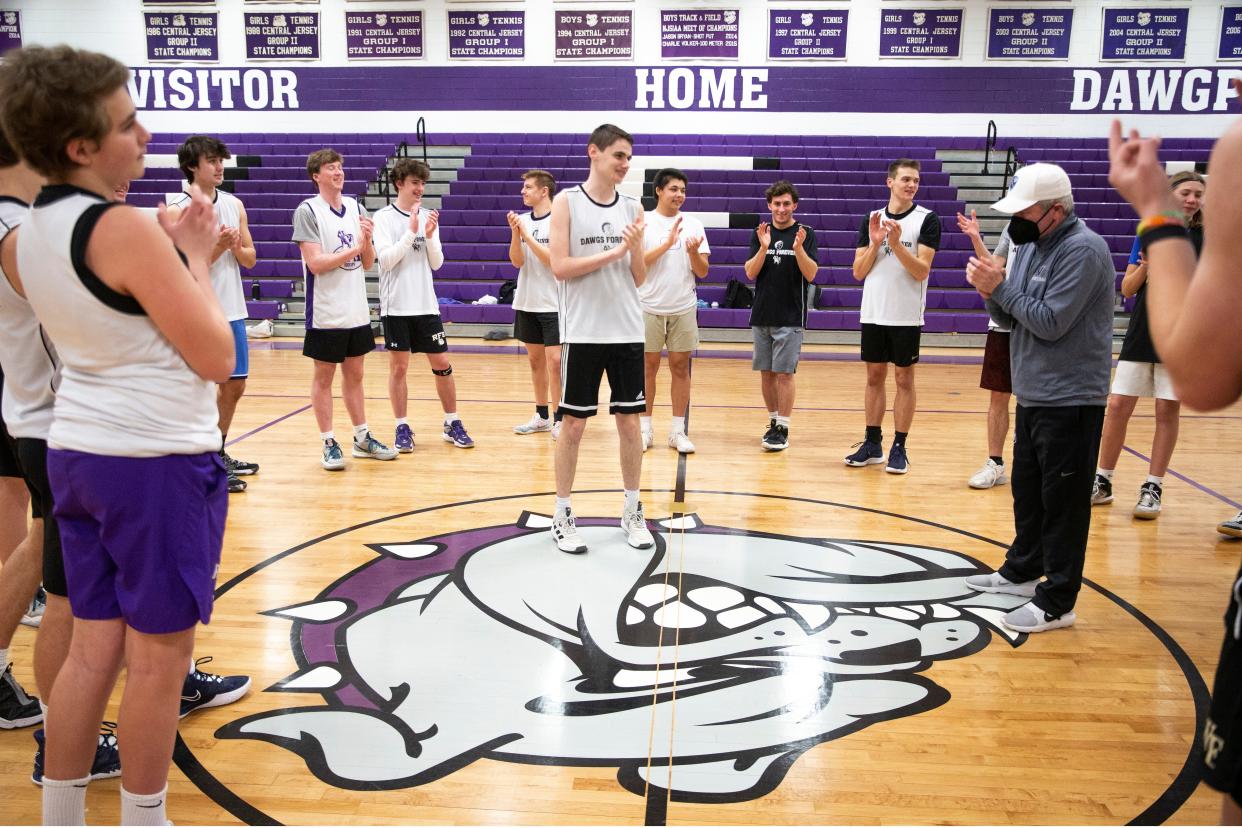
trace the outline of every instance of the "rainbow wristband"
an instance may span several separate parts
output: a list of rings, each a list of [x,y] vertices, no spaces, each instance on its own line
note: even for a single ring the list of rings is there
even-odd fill
[[[1183,224],[1168,223],[1153,227],[1139,234],[1140,247],[1145,255],[1149,245],[1157,241],[1172,238],[1188,239],[1188,233],[1187,229]]]
[[[1185,220],[1184,215],[1178,212],[1166,211],[1140,221],[1137,227],[1137,233],[1140,237],[1158,227],[1169,226],[1177,226],[1185,228]]]

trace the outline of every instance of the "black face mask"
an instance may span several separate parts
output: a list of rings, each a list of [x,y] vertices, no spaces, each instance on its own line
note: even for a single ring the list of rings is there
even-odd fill
[[[1020,245],[1036,241],[1041,235],[1039,225],[1055,205],[1048,207],[1038,220],[1033,220],[1012,216],[1007,232],[1014,245]]]

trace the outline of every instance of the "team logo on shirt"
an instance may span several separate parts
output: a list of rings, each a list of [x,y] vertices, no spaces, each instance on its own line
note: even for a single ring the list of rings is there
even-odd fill
[[[1026,639],[999,626],[1000,616],[1028,599],[973,592],[962,578],[991,571],[960,552],[911,544],[792,536],[705,524],[697,514],[660,521],[653,552],[636,555],[617,530],[615,518],[578,518],[578,529],[592,551],[571,561],[550,549],[548,517],[524,511],[515,523],[365,545],[376,556],[343,575],[320,593],[263,614],[293,622],[291,644],[298,669],[271,690],[315,694],[323,699],[246,716],[217,730],[218,738],[262,740],[299,755],[313,775],[328,785],[359,791],[398,790],[433,782],[482,759],[528,764],[616,766],[619,785],[640,796],[651,786],[680,801],[721,802],[750,800],[774,790],[804,751],[878,723],[926,712],[949,702],[949,693],[924,674],[939,662],[984,651],[996,635],[1014,647]],[[652,721],[665,729],[651,747]],[[669,726],[676,712],[670,759]]]
[[[592,245],[601,245],[614,246],[623,242],[623,237],[617,234],[611,222],[606,221],[601,224],[600,235],[580,237],[579,244],[583,246]]]
[[[773,264],[779,266],[781,262],[781,258],[784,253],[784,241],[782,240],[775,241],[770,249],[769,253],[772,257]]]
[[[354,246],[354,235],[343,230],[337,230],[338,246],[332,251],[335,253],[348,249]],[[360,256],[356,256],[339,266],[341,269],[348,270],[358,269],[361,265],[361,260]]]

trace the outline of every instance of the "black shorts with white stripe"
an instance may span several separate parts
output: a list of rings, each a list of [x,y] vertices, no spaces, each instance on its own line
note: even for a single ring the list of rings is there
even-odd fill
[[[594,416],[598,412],[600,380],[607,375],[611,391],[608,412],[612,414],[640,414],[645,412],[646,404],[644,393],[644,342],[629,343],[566,343],[562,344],[560,415],[582,418]]]

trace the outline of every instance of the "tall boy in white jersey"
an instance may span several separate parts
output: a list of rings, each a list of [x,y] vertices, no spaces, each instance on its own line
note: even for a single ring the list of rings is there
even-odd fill
[[[531,170],[523,174],[522,200],[531,211],[520,214],[511,211],[506,215],[511,231],[509,257],[511,264],[519,270],[513,304],[515,312],[514,334],[525,346],[530,364],[536,411],[529,421],[513,428],[518,435],[551,431],[554,440],[558,438],[563,415],[559,412],[561,357],[558,286],[551,270],[548,246],[552,200],[557,186],[554,177],[545,170]]]
[[[696,449],[686,434],[685,422],[690,392],[690,353],[698,347],[697,296],[695,281],[707,277],[710,249],[702,223],[694,216],[682,214],[688,180],[684,172],[673,168],[658,170],[653,181],[657,204],[654,212],[645,217],[644,260],[648,269],[647,278],[639,290],[645,325],[645,382],[646,412],[640,419],[644,451],[654,443],[651,420],[662,349],[668,347],[671,382],[672,418],[667,445],[682,453],[692,453]]]
[[[914,203],[920,182],[920,166],[918,160],[898,159],[889,165],[887,183],[891,197],[886,209],[874,211],[862,220],[853,267],[854,279],[864,282],[861,315],[861,355],[868,368],[865,398],[866,433],[864,441],[855,445],[856,451],[845,458],[846,465],[858,467],[884,462],[881,427],[887,403],[886,382],[888,363],[894,364],[897,390],[893,408],[895,436],[886,466],[888,473],[905,474],[909,468],[905,445],[915,409],[914,367],[919,358],[919,347],[928,280],[933,258],[940,245],[941,225],[935,213]]]
[[[562,383],[560,409],[564,416],[556,457],[556,505],[551,534],[560,551],[583,554],[588,548],[577,530],[570,500],[580,443],[588,418],[597,414],[600,379],[607,373],[611,390],[609,411],[614,415],[620,441],[620,456],[625,497],[621,526],[631,546],[644,550],[654,545],[639,499],[642,447],[638,416],[645,410],[643,365],[644,327],[637,289],[647,277],[642,247],[644,229],[642,204],[615,189],[625,178],[632,155],[633,139],[627,132],[609,123],[595,129],[588,142],[590,171],[587,182],[559,193],[553,201],[549,245],[552,272],[559,283],[562,354]]]
[[[244,492],[247,484],[240,477],[256,474],[259,464],[234,459],[224,450],[227,436],[237,405],[245,390],[249,367],[245,320],[248,314],[241,278],[240,267],[253,268],[257,260],[256,249],[249,230],[246,209],[236,196],[219,188],[224,180],[224,161],[232,157],[226,144],[212,136],[194,135],[187,138],[178,149],[178,163],[188,185],[196,185],[212,203],[218,224],[218,232],[210,272],[213,287],[233,333],[236,355],[233,376],[217,388],[217,405],[222,436],[221,455],[229,476],[229,492],[234,493]],[[190,198],[187,192],[168,200],[173,219]]]
[[[433,272],[443,264],[444,257],[438,229],[439,213],[421,208],[423,190],[431,172],[427,164],[406,157],[397,161],[390,173],[390,179],[397,191],[396,201],[379,210],[375,217],[375,245],[379,264],[381,313],[386,345],[390,358],[389,395],[396,423],[395,448],[403,454],[414,450],[414,436],[407,419],[408,391],[406,379],[411,351],[426,354],[444,412],[443,439],[461,448],[474,447],[456,411],[456,391],[453,370],[446,353],[448,346],[432,282]]]
[[[343,158],[333,149],[324,149],[309,154],[306,171],[319,190],[318,195],[299,204],[293,215],[293,241],[298,244],[306,271],[306,334],[302,353],[314,360],[311,400],[323,447],[322,466],[329,471],[345,469],[344,453],[334,436],[332,388],[337,365],[342,365],[342,395],[353,426],[353,457],[394,460],[398,452],[374,439],[366,422],[363,377],[365,355],[375,349],[363,271],[374,264],[373,224],[356,200],[343,194],[344,180]]]

